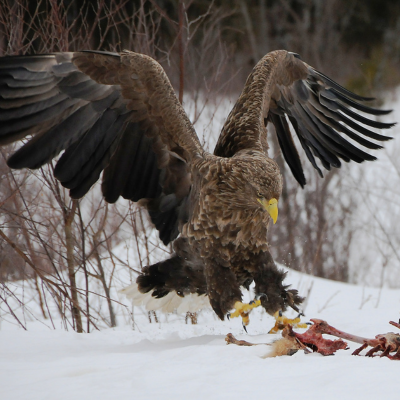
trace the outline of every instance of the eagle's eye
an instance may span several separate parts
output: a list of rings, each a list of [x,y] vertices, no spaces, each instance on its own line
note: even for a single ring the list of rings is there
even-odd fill
[[[257,192],[257,196],[260,198],[264,198],[264,196],[259,192]]]

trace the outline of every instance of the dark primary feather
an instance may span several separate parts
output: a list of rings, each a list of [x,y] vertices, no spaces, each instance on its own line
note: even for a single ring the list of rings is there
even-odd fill
[[[294,176],[299,183],[303,188],[306,183],[306,181],[300,160],[300,158],[294,143],[286,120],[284,116],[279,115],[271,113],[269,116],[270,120],[275,127],[276,132],[279,144],[283,154],[285,160],[289,166]]]
[[[330,87],[337,92],[338,92],[344,95],[344,96],[352,98],[356,100],[363,101],[370,101],[375,99],[373,98],[360,96],[346,89],[322,73],[310,67],[312,69],[314,78],[313,80],[316,81],[320,80],[324,83],[323,87]]]
[[[142,174],[142,169],[139,167],[135,168],[135,164],[141,165],[144,160],[140,158],[144,157],[145,149],[151,147],[151,140],[142,135],[138,123],[132,123],[130,127],[124,133],[113,156],[115,159],[104,171],[102,187],[103,194],[107,202],[114,203],[122,192],[123,197],[132,199],[134,201],[147,197],[152,198],[158,195],[157,190],[157,185],[159,172],[155,158],[154,153],[150,152],[149,158],[151,158],[153,168],[156,172],[156,184],[147,176],[143,177],[149,182],[148,189],[154,191],[148,195],[146,193],[138,192],[137,185],[135,181],[136,175]]]
[[[321,92],[321,96],[334,101],[339,100],[352,107],[361,111],[368,113],[372,115],[385,115],[389,114],[392,110],[387,110],[375,109],[359,103],[343,95],[338,92],[331,89],[327,89]]]
[[[275,114],[280,116],[279,121],[276,117],[269,119],[275,126],[282,152],[292,171],[297,181],[303,186],[305,182],[302,177],[303,170],[299,164],[300,160],[290,149],[292,142],[284,142],[281,137],[290,137],[290,131],[287,125],[282,126],[281,121],[287,115],[293,126],[303,148],[308,158],[314,167],[322,177],[322,173],[315,160],[315,156],[320,160],[324,168],[328,170],[332,167],[341,167],[340,158],[346,162],[352,160],[359,163],[367,160],[371,161],[377,158],[362,150],[349,141],[346,137],[369,149],[380,149],[380,145],[365,139],[365,136],[378,141],[390,140],[390,137],[382,135],[367,128],[386,129],[392,127],[394,123],[386,123],[370,119],[358,114],[356,110],[372,115],[385,115],[391,111],[379,110],[364,105],[358,102],[372,99],[359,96],[347,90],[317,71],[307,66],[307,72],[302,79],[286,87],[280,87],[281,96],[276,101],[276,108],[270,108],[269,115]],[[289,162],[287,154],[294,154]],[[294,167],[294,158],[297,162]],[[297,63],[303,63],[299,59]]]

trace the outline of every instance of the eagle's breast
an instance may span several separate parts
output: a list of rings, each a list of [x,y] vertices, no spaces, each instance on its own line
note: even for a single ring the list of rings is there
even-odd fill
[[[191,196],[192,206],[187,223],[183,227],[182,234],[189,238],[193,246],[198,248],[202,257],[208,257],[217,255],[227,260],[232,258],[232,253],[245,252],[244,257],[248,259],[248,254],[268,250],[267,234],[270,218],[266,210],[262,208],[257,200],[257,191],[252,185],[263,185],[273,188],[277,186],[279,193],[274,196],[280,196],[281,183],[279,171],[275,166],[267,165],[264,157],[260,164],[257,157],[253,159],[237,158],[213,159],[199,167],[201,179],[193,186]],[[258,182],[260,170],[264,176]],[[257,177],[257,181],[252,181],[251,176]]]

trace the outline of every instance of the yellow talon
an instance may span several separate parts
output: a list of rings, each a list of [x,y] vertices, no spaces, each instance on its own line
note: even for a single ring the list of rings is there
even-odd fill
[[[278,310],[274,315],[274,317],[276,320],[274,327],[268,332],[272,334],[279,332],[277,331],[282,330],[286,327],[284,326],[290,325],[295,328],[306,328],[309,326],[305,323],[301,323],[300,320],[300,316],[297,317],[293,319],[290,319],[281,314]]]
[[[251,310],[261,305],[261,300],[257,300],[248,304],[237,301],[234,306],[235,310],[234,312],[230,314],[230,317],[233,318],[237,317],[240,315],[242,318],[242,322],[245,327],[249,324],[249,314]]]

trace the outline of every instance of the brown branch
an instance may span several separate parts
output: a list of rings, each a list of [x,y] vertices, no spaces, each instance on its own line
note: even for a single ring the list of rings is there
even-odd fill
[[[18,246],[0,229],[0,237],[2,237],[17,253],[28,265],[32,267],[42,280],[51,285],[57,288],[57,290],[61,292],[66,298],[69,298],[68,293],[63,290],[58,284],[45,277],[42,272],[38,269]]]
[[[167,20],[175,29],[179,29],[179,24],[175,21],[170,18],[161,7],[157,4],[155,0],[150,0],[153,6],[161,16]]]
[[[2,300],[3,304],[5,304],[8,308],[11,314],[15,319],[21,326],[24,330],[28,330],[27,329],[22,323],[13,311],[12,309],[6,300],[0,294],[0,299]]]
[[[77,208],[78,201],[73,199],[72,206],[68,211],[65,204],[63,208],[64,220],[64,228],[66,245],[67,261],[68,273],[70,284],[71,295],[72,303],[72,312],[73,318],[76,324],[76,330],[79,334],[83,332],[83,328],[78,296],[75,271],[74,248],[74,238],[72,230],[72,223],[74,218],[75,212]]]
[[[90,312],[89,297],[89,287],[88,274],[86,261],[85,240],[85,232],[82,215],[81,212],[80,205],[78,202],[78,213],[80,225],[81,233],[82,258],[82,263],[84,272],[85,280],[85,287],[86,291],[85,295],[86,303],[86,312],[88,316]],[[91,332],[90,331],[90,320],[88,317],[87,322],[87,333]]]
[[[178,34],[179,56],[179,78],[180,76],[179,85],[179,100],[182,105],[183,103],[184,81],[184,59],[185,49],[183,32],[185,17],[184,19],[185,13],[185,9],[184,0],[179,0],[179,29]]]

